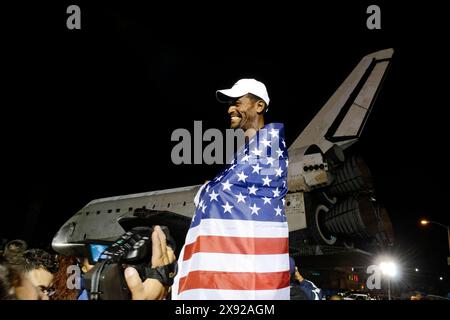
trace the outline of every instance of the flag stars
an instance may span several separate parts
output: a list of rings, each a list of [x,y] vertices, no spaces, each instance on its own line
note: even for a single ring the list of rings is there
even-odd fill
[[[250,158],[250,155],[246,154],[243,158],[242,156],[242,161],[244,162],[248,162]]]
[[[282,200],[283,206],[284,206],[286,201],[285,201],[284,197]]]
[[[273,165],[273,163],[275,159],[271,157],[267,157],[266,160],[267,160],[267,164]]]
[[[263,181],[263,186],[270,186],[270,183],[272,180],[268,178],[267,174],[266,176],[267,177],[262,179]]]
[[[262,152],[262,150],[260,150],[255,147],[254,150],[250,151],[256,156],[261,156]]]
[[[224,213],[228,213],[227,212],[231,214],[231,209],[234,207],[230,205],[229,204],[227,201],[225,205],[222,205],[222,206],[224,209]]]
[[[239,177],[238,180],[239,181],[241,181],[245,183],[247,178],[249,177],[243,173],[245,172],[241,171],[240,175],[238,172],[237,176]]]
[[[282,141],[283,146],[286,147],[286,144],[284,138]]]
[[[255,203],[254,202],[253,206],[249,207],[251,211],[251,215],[256,214],[254,215],[258,215],[258,211],[261,209],[257,207]]]
[[[272,129],[269,133],[272,137],[273,138],[278,138],[278,130],[273,128]]]
[[[227,190],[231,191],[231,186],[233,185],[229,183],[229,181],[228,179],[225,183],[221,183],[223,186],[223,191]]]
[[[259,174],[259,171],[263,168],[259,166],[259,163],[258,163],[254,166],[252,166],[253,170],[252,173],[256,173]]]
[[[265,197],[262,198],[264,202],[264,204],[271,204],[271,198]]]
[[[208,195],[210,198],[210,202],[214,201],[212,200],[218,201],[217,198],[219,194],[217,192],[216,194],[214,190]]]
[[[282,171],[281,167],[280,167],[274,171],[276,171],[276,176],[282,177],[281,176],[283,172],[283,169]]]
[[[245,204],[245,200],[246,196],[242,195],[241,191],[239,194],[240,195],[235,195],[237,198],[237,203],[242,202]]]
[[[281,215],[282,211],[282,207],[281,209],[278,204],[277,208],[273,209],[276,211],[276,216],[281,216],[282,214]]]
[[[275,191],[274,189],[273,191],[272,191],[274,195],[272,196],[275,197],[279,197],[280,195],[280,191],[278,190],[278,186]]]
[[[254,185],[250,187],[248,187],[249,193],[249,194],[253,194],[256,195],[256,191],[258,191],[258,188],[254,187],[256,186]]]
[[[267,149],[267,147],[271,147],[271,142],[264,138],[265,139],[261,140],[261,142]]]
[[[276,150],[277,155],[278,153],[278,158],[282,158],[283,156],[283,151],[281,149],[277,149],[279,150]]]

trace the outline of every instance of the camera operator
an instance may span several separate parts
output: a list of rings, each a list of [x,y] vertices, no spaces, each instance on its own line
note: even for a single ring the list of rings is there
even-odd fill
[[[158,280],[149,278],[142,281],[136,269],[132,267],[127,267],[124,272],[125,279],[132,296],[132,300],[161,300],[166,298],[166,297],[170,288],[165,286]],[[174,252],[171,247],[167,245],[167,241],[166,236],[160,227],[161,226],[155,226],[152,235],[152,250],[151,267],[156,268],[173,263],[176,259]],[[88,300],[88,295],[86,290],[84,290],[78,298],[78,300]],[[87,259],[86,258],[82,269],[85,273],[94,266],[86,264]]]

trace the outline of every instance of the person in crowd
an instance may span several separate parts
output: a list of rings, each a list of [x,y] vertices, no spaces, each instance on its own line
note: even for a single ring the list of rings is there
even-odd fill
[[[24,272],[22,268],[9,264],[4,258],[0,258],[0,300],[49,300],[48,296],[44,293],[32,283]]]
[[[319,288],[312,282],[303,278],[298,269],[293,258],[291,256],[290,259],[291,284],[291,300],[322,300],[322,292],[320,288]]]
[[[53,283],[54,275],[58,270],[58,263],[55,255],[49,253],[44,250],[40,249],[30,249],[24,252],[24,262],[23,267],[26,275],[32,283],[44,293],[50,295],[54,293]]]
[[[26,242],[25,241],[20,239],[16,239],[9,242],[5,245],[5,248],[3,254],[4,259],[10,264],[13,265],[21,265],[24,263],[24,259],[23,255],[25,251],[26,251],[28,247]]]
[[[53,278],[53,274],[58,270],[58,266],[55,255],[51,254],[44,250],[40,249],[27,249],[27,245],[25,241],[21,240],[13,240],[6,245],[3,256],[6,262],[12,267],[20,269],[21,273],[26,276],[33,286],[39,288],[44,294],[51,295],[53,292],[52,286]]]

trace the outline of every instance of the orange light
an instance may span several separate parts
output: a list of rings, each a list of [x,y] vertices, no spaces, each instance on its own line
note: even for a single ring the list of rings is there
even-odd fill
[[[421,220],[420,222],[422,225],[426,225],[430,223],[429,222],[428,220],[423,220],[425,219]]]

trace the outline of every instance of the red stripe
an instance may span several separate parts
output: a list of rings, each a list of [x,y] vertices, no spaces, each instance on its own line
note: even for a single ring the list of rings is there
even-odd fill
[[[246,272],[228,272],[206,271],[192,271],[187,276],[180,278],[179,285],[179,294],[185,291],[193,289],[212,289],[235,290],[274,290],[288,287],[289,285],[290,276],[289,271],[281,272],[256,273]]]
[[[185,246],[183,260],[189,260],[193,254],[201,252],[216,253],[243,254],[283,254],[288,253],[288,238],[259,238],[237,237],[211,236],[198,236],[195,242]]]

